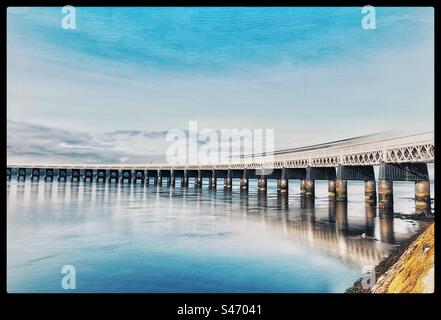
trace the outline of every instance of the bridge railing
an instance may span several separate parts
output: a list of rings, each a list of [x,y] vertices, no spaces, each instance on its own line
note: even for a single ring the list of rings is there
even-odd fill
[[[21,167],[32,168],[36,167],[40,168],[99,169],[149,169],[153,170],[166,169],[219,169],[241,169],[248,168],[252,169],[265,168],[300,167],[315,166],[335,166],[339,164],[349,165],[368,164],[374,165],[383,162],[434,162],[434,131],[417,134],[366,141],[349,141],[347,145],[329,146],[308,151],[296,151],[268,156],[250,157],[230,159],[222,159],[219,163],[213,164],[194,163],[190,164],[72,164],[6,164],[11,168],[17,168]]]

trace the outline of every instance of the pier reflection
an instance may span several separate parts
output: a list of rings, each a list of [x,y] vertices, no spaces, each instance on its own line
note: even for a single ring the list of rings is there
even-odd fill
[[[365,229],[366,235],[370,237],[374,237],[375,235],[375,225],[376,211],[376,207],[370,205],[366,205],[365,208],[366,227]]]
[[[394,231],[394,214],[392,208],[387,208],[381,209],[380,207],[379,211],[380,229],[381,241],[388,243],[394,244],[395,242]]]
[[[328,201],[324,202],[310,197],[299,197],[285,193],[278,193],[271,190],[264,192],[255,192],[244,189],[220,189],[214,190],[199,188],[149,188],[142,184],[113,184],[69,183],[49,183],[45,184],[29,183],[15,185],[15,201],[50,201],[55,198],[60,202],[70,202],[76,206],[89,205],[96,205],[100,208],[121,205],[140,208],[147,206],[153,207],[163,205],[159,199],[169,198],[169,202],[166,207],[172,212],[177,208],[194,205],[196,212],[207,214],[211,212],[221,212],[235,219],[246,219],[264,222],[265,226],[274,229],[276,234],[280,234],[296,243],[320,250],[329,255],[335,256],[344,261],[359,265],[376,265],[390,252],[391,244],[397,243],[394,227],[394,214],[392,208],[379,209],[374,206],[365,206],[354,221],[348,218],[348,202]]]
[[[328,201],[328,216],[318,216],[316,212],[322,208],[316,208],[314,198],[300,197],[300,213],[296,207],[292,211],[289,202],[289,196],[285,195],[277,195],[277,208],[286,212],[283,214],[275,214],[268,210],[264,210],[247,215],[247,219],[262,219],[267,225],[296,242],[321,250],[328,254],[335,256],[344,261],[359,265],[376,265],[388,254],[391,248],[388,244],[394,244],[393,214],[383,212],[380,220],[380,229],[381,239],[375,239],[376,216],[377,207],[365,207],[365,222],[351,227],[348,217],[348,206],[347,202]],[[257,196],[258,206],[269,209],[267,197],[261,197]]]

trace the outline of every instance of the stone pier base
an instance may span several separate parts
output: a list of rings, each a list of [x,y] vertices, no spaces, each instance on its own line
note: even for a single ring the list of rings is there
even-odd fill
[[[306,197],[315,197],[315,181],[311,179],[306,179],[305,182],[305,193]]]
[[[258,179],[258,190],[261,192],[266,192],[267,190],[267,179],[265,178],[262,178]]]
[[[329,200],[335,200],[336,196],[336,181],[334,180],[329,180],[328,183],[328,196]]]
[[[377,199],[376,192],[376,182],[372,180],[373,181],[365,181],[365,201],[366,205],[373,206],[377,205],[376,204]]]
[[[300,182],[300,195],[302,196],[306,196],[306,180],[302,179]]]
[[[336,201],[342,202],[346,202],[347,200],[347,181],[345,180],[336,180]]]
[[[240,189],[243,190],[247,190],[248,188],[248,180],[247,178],[244,178],[240,179]]]
[[[380,180],[378,184],[378,204],[379,208],[383,209],[386,208],[392,208],[393,206],[393,184],[392,180]]]
[[[431,211],[430,194],[430,184],[429,180],[425,180],[421,181],[416,181],[415,184],[415,206],[416,212],[417,214],[424,213],[428,213]]]
[[[288,191],[288,180],[282,178],[277,181],[277,188],[278,192],[285,193],[289,192]]]

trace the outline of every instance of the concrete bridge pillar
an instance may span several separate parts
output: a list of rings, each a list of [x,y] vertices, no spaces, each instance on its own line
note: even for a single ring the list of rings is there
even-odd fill
[[[162,177],[160,173],[159,174],[155,179],[155,186],[160,186],[161,188],[162,184]]]
[[[188,172],[187,170],[184,170],[184,174],[182,178],[181,179],[181,187],[186,188],[188,188],[189,183]]]
[[[118,182],[118,170],[111,170],[110,173],[109,177],[109,181],[111,182],[113,181]]]
[[[84,181],[87,182],[92,182],[93,180],[93,170],[91,169],[86,169],[85,172]],[[72,174],[72,179],[74,179],[74,173],[76,174],[77,171],[76,170],[74,171],[73,169]],[[79,169],[78,171],[78,180],[79,178]]]
[[[232,187],[232,183],[231,172],[232,171],[228,170],[227,176],[228,177],[224,178],[224,188],[227,189],[231,189]]]
[[[289,192],[288,191],[288,179],[282,178],[277,180],[277,188],[278,192],[285,193]]]
[[[17,175],[17,179],[18,181],[22,180],[25,181],[26,179],[26,169],[24,168],[19,168],[18,171]]]
[[[347,201],[347,180],[343,180],[339,179],[340,180],[336,180],[336,201],[343,202]]]
[[[328,183],[328,196],[329,200],[335,200],[336,196],[336,181],[334,180],[329,180]]]
[[[167,180],[167,186],[170,187],[175,187],[175,178],[172,174]]]
[[[378,204],[380,209],[392,208],[393,206],[393,181],[391,180],[379,180],[378,187]]]
[[[106,171],[102,169],[100,169],[99,171],[98,169],[97,176],[97,182],[105,182],[106,180]]]
[[[126,180],[129,184],[131,181],[131,170],[123,170],[122,173],[122,182],[124,183]]]
[[[31,181],[39,181],[40,177],[40,169],[38,168],[33,168],[32,170],[31,177]]]
[[[249,183],[248,178],[244,177],[240,179],[240,189],[243,190],[247,190],[248,188]]]
[[[265,177],[261,176],[258,180],[258,190],[261,192],[266,192],[267,190],[267,179]]]
[[[45,172],[45,181],[49,181],[52,182],[54,177],[54,173],[53,169],[46,169]]]
[[[311,179],[305,179],[305,193],[306,197],[315,197],[315,181]]]
[[[161,187],[162,185],[162,175],[161,170],[157,170],[157,174],[154,178],[154,185],[157,186]]]
[[[185,177],[185,176],[181,178],[181,187],[184,188],[188,188],[189,183],[188,181],[188,177]],[[196,187],[196,183],[195,181],[195,185]]]
[[[301,179],[300,182],[300,195],[302,196],[306,196],[306,181],[305,179]]]
[[[200,170],[198,170],[198,174],[196,178],[195,179],[195,188],[202,188],[202,178]]]
[[[167,187],[175,187],[175,180],[174,171],[172,170],[170,171],[170,175],[167,179]]]
[[[134,177],[135,183],[139,182],[144,183],[145,181],[145,171],[143,170],[136,170],[135,173]]]
[[[81,178],[79,177],[81,177],[80,170],[78,169],[72,169],[71,174],[71,181],[74,182],[79,182]],[[66,170],[66,174],[67,176],[67,172]],[[86,177],[84,180],[86,181]],[[91,179],[90,177],[90,181],[92,181]],[[86,176],[86,173],[85,174]]]
[[[7,168],[7,179],[10,180],[12,175],[12,171],[11,168]]]
[[[431,211],[430,188],[430,181],[428,180],[424,180],[420,181],[416,181],[415,184],[415,205],[416,213],[419,214],[424,213],[428,213]]]
[[[375,180],[366,181],[365,182],[365,201],[366,205],[371,206],[376,206],[377,197],[376,194],[376,184]]]
[[[278,192],[283,193],[287,193],[288,191],[288,179],[286,179],[286,168],[282,168],[281,172],[281,176],[280,179],[277,180],[277,188]]]
[[[58,181],[62,181],[66,182],[67,180],[67,170],[65,169],[59,169],[58,174]]]
[[[243,171],[243,175],[241,179],[240,180],[240,190],[248,190],[249,184],[249,180],[247,174],[247,169],[244,169]]]
[[[210,179],[209,184],[209,188],[212,189],[216,189],[217,185],[216,173],[214,169],[212,172],[212,177]]]

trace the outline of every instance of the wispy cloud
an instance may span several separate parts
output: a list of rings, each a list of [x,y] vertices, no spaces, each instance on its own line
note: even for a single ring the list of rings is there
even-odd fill
[[[7,125],[7,153],[8,161],[21,163],[32,162],[47,162],[58,163],[62,162],[75,163],[142,163],[159,162],[164,160],[163,154],[166,131],[162,132],[133,131],[118,131],[101,134],[93,134],[85,132],[73,131],[23,122],[8,120]],[[163,147],[151,149],[149,148],[155,145]]]

